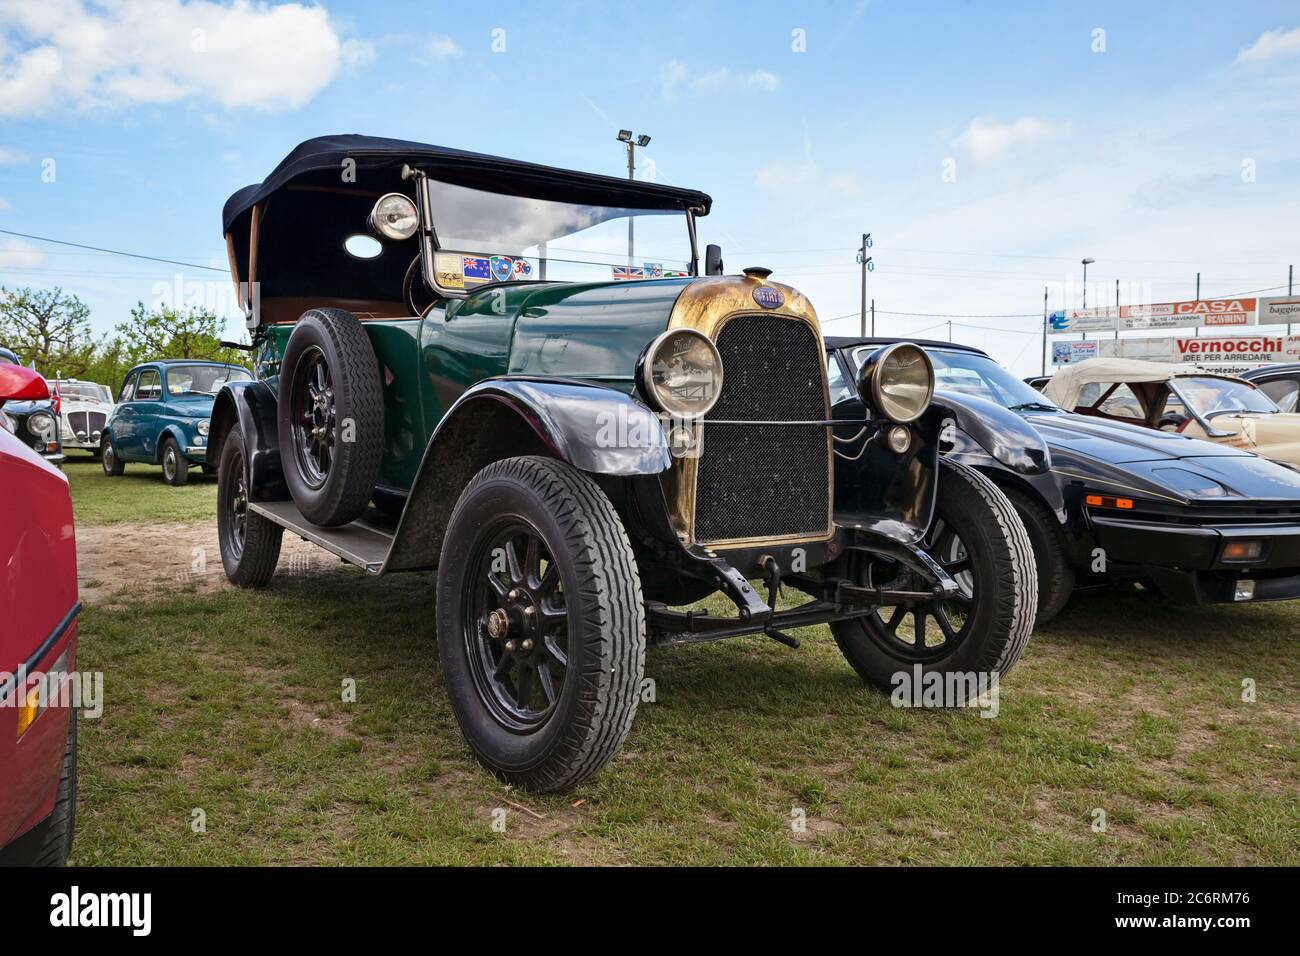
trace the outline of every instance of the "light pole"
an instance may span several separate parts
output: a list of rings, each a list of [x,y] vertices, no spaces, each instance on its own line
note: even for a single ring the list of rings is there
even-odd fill
[[[625,143],[627,147],[628,163],[628,180],[634,180],[635,163],[634,151],[637,146],[646,147],[651,140],[650,136],[643,134],[634,136],[632,130],[620,129],[617,135],[618,141]],[[634,258],[634,218],[629,214],[628,231],[628,268],[632,269]]]
[[[1087,269],[1088,265],[1095,263],[1095,259],[1090,257],[1086,257],[1081,260],[1083,271],[1083,300],[1082,307],[1086,312],[1087,306],[1087,287],[1086,283]],[[1086,342],[1086,332],[1082,334],[1082,340]]]

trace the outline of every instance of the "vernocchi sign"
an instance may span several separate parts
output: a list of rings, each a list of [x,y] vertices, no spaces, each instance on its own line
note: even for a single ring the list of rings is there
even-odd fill
[[[1170,337],[1105,340],[1098,341],[1100,355],[1105,356],[1193,364],[1215,369],[1235,371],[1276,362],[1300,362],[1300,335],[1269,335],[1257,334],[1242,336]]]

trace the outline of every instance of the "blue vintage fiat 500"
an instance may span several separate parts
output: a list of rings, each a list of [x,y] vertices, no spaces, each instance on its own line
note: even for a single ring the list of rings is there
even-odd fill
[[[106,476],[121,476],[128,461],[162,465],[164,480],[171,485],[184,485],[188,480],[188,468],[199,464],[207,474],[213,469],[206,462],[206,449],[210,415],[216,393],[228,382],[252,379],[251,374],[242,367],[212,362],[170,359],[151,362],[135,367],[126,376],[116,405],[103,430],[101,461]]]

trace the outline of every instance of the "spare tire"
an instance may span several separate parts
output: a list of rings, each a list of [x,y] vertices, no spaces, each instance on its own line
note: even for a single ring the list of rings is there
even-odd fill
[[[290,336],[281,362],[277,416],[279,445],[285,482],[296,505],[306,519],[320,526],[335,526],[347,523],[362,515],[374,491],[382,459],[384,434],[383,396],[378,361],[363,324],[350,312],[334,309],[312,309],[302,315]]]

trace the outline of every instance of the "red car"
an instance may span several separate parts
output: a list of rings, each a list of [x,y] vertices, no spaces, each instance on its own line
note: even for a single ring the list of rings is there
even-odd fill
[[[0,527],[0,864],[58,865],[65,861],[72,846],[75,805],[77,724],[71,702],[71,677],[75,667],[78,602],[73,514],[67,478],[7,430],[0,428],[0,494],[5,502]],[[36,372],[19,366],[0,364],[0,407],[5,402],[47,399],[47,385]]]

